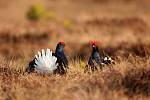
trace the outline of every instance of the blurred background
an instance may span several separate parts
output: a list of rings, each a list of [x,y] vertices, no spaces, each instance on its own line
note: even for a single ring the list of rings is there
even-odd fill
[[[131,54],[138,55],[136,56],[144,57],[150,54],[150,1],[148,0],[86,0],[0,0],[0,56],[5,58],[9,60],[12,59],[16,60],[20,59],[24,59],[31,60],[34,54],[39,50],[43,48],[51,48],[53,51],[58,41],[66,41],[66,46],[65,50],[69,57],[76,58],[78,55],[82,59],[86,59],[89,54],[90,56],[91,47],[90,49],[89,41],[98,41],[101,50],[103,50],[110,55],[116,57],[116,56],[127,57]]]

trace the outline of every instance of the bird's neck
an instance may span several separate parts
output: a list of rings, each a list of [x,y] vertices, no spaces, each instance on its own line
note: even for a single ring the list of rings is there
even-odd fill
[[[63,52],[63,49],[61,48],[56,48],[55,53],[59,52]]]
[[[95,48],[91,51],[94,53],[99,52],[99,49],[97,48]]]
[[[99,51],[97,50],[95,50],[91,53],[94,54],[99,53]]]

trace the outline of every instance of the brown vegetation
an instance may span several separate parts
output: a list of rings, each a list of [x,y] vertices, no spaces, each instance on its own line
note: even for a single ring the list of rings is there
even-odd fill
[[[0,0],[0,41],[0,100],[48,100],[46,99],[55,100],[118,100],[122,99],[129,100],[127,99],[140,100],[150,100],[150,27],[149,0],[73,0],[31,0],[30,2],[25,0]],[[28,62],[33,59],[35,53],[42,48],[49,48],[54,51],[57,42],[63,40],[66,42],[65,51],[69,60],[69,69],[66,75],[61,76],[59,75],[41,75],[34,73],[26,73],[25,70],[28,66]],[[92,40],[100,41],[99,47],[102,55],[107,54],[111,56],[115,60],[115,64],[104,67],[103,70],[99,70],[92,73],[84,73],[84,68],[91,53],[91,47],[88,42]],[[46,12],[50,14],[51,19],[40,19],[36,22],[31,22],[26,19],[26,14],[30,7],[37,4],[37,2],[44,5]]]

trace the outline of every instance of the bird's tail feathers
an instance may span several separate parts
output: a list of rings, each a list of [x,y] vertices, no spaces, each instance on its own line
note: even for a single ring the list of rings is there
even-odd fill
[[[41,52],[39,50],[38,53],[39,54],[35,55],[35,66],[34,64],[35,68],[35,71],[39,73],[53,73],[53,71],[57,69],[58,64],[56,63],[57,59],[56,57],[52,55],[52,51],[49,49],[46,50],[46,52],[43,48]]]

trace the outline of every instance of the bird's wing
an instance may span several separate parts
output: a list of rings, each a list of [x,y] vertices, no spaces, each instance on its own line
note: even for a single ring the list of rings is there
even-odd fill
[[[97,52],[95,52],[93,56],[94,59],[97,64],[101,64],[102,61],[101,60],[100,54]]]
[[[68,66],[68,62],[67,58],[63,52],[56,52],[55,55],[57,58],[57,62],[59,66],[57,68],[56,73],[63,74],[65,74],[67,70]]]
[[[63,58],[62,58],[64,66],[67,67],[68,67],[68,62],[67,58],[63,52]]]
[[[58,59],[58,63],[62,63],[67,69],[68,65],[68,61],[67,58],[63,52],[58,53],[56,54]]]
[[[35,57],[33,60],[29,62],[29,65],[26,69],[27,72],[33,72],[35,67],[34,64],[35,66]]]

